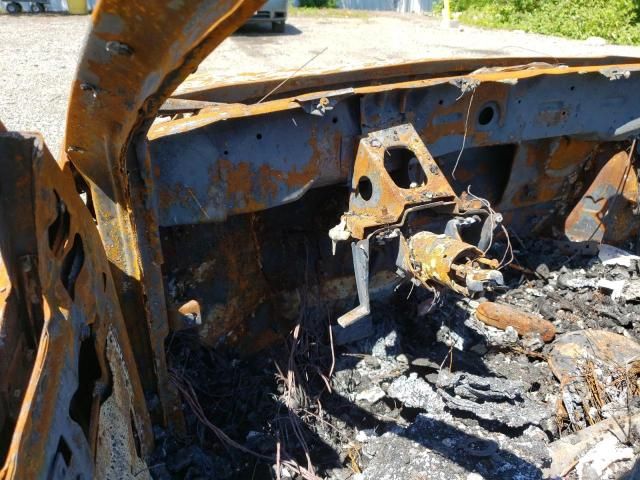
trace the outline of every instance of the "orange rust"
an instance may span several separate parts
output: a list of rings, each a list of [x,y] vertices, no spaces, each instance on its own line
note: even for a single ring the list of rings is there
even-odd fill
[[[509,183],[515,185],[521,185],[524,187],[515,189],[513,197],[505,197],[497,207],[500,211],[510,210],[551,201],[563,202],[567,201],[566,195],[571,192],[571,184],[575,180],[582,166],[591,156],[598,146],[598,142],[584,141],[561,138],[520,145],[516,159],[523,159],[528,169],[535,169],[535,174],[530,176],[536,181],[523,184],[523,179],[514,177],[520,169],[514,168]]]
[[[244,347],[246,351],[256,351],[272,342],[278,336],[272,329],[266,329],[259,335],[250,335],[246,319],[250,318],[261,305],[272,300],[273,289],[261,270],[257,247],[244,232],[236,233],[231,232],[224,237],[216,249],[216,258],[223,263],[226,276],[225,281],[229,286],[229,290],[226,296],[228,300],[223,304],[217,304],[209,310],[203,310],[203,324],[200,329],[200,337],[202,341],[210,345],[214,345],[222,338],[228,336],[229,343],[242,345],[244,341],[250,338],[251,344]]]
[[[527,57],[499,57],[476,59],[427,59],[390,66],[386,64],[365,64],[349,70],[320,69],[306,68],[279,88],[275,95],[290,97],[292,93],[322,90],[329,88],[336,89],[347,87],[372,85],[390,81],[397,81],[402,78],[413,80],[470,73],[479,70],[487,70],[485,65],[491,65],[493,71],[505,73],[523,68],[534,69],[548,68],[552,64],[573,66],[629,62],[629,58],[593,58],[587,59],[575,58]],[[261,98],[295,71],[268,72],[249,72],[239,75],[225,76],[224,72],[209,73],[197,72],[189,76],[178,88],[172,96],[178,98],[228,103],[241,102],[246,103],[250,100]]]
[[[546,75],[563,75],[575,73],[584,74],[594,73],[598,74],[612,68],[634,72],[640,70],[640,66],[636,63],[626,63],[620,64],[592,65],[561,67],[554,67],[548,66],[537,68],[493,72],[479,71],[464,75],[445,76],[437,78],[388,83],[354,88],[354,95],[382,93],[388,91],[426,87],[460,81],[475,82],[481,86],[486,83],[490,85],[482,88],[495,89],[494,93],[500,98],[507,94],[503,91],[509,86],[504,82],[514,82]],[[164,122],[152,126],[149,132],[149,138],[153,139],[168,135],[192,130],[203,127],[217,121],[301,108],[294,96],[250,105],[236,104],[213,107],[213,111],[204,111],[191,117]],[[496,99],[486,97],[480,92],[481,97],[473,100],[472,109],[482,107],[480,99],[491,100]],[[447,126],[444,132],[453,133],[458,133],[462,130]],[[318,96],[331,96],[331,90],[317,92]],[[463,123],[466,116],[466,109],[463,109]]]
[[[66,418],[71,408],[68,402],[71,396],[63,390],[71,388],[68,382],[70,368],[77,372],[80,335],[76,329],[79,322],[90,327],[101,372],[100,381],[108,386],[110,380],[105,349],[107,334],[114,335],[128,372],[133,420],[127,418],[127,424],[134,420],[137,427],[143,455],[149,453],[153,447],[151,428],[136,364],[133,358],[128,335],[117,299],[115,286],[110,273],[110,267],[94,222],[77,192],[68,163],[57,164],[44,148],[40,137],[34,137],[34,182],[26,188],[33,189],[38,260],[45,315],[43,330],[30,379],[15,427],[6,462],[0,473],[1,478],[38,478],[50,468],[51,455],[55,453],[57,437],[42,433],[60,431],[59,422]],[[74,284],[73,298],[70,290],[61,283],[63,260],[78,239],[82,240],[83,263]],[[50,247],[48,232],[60,211],[54,190],[64,205],[64,210],[69,216],[69,230],[63,234],[70,240],[62,243],[62,248],[54,250]],[[97,447],[95,435],[97,416],[91,414],[87,441],[94,456]]]
[[[568,238],[573,241],[586,241],[590,240],[615,244],[619,244],[634,235],[637,231],[633,217],[633,211],[638,201],[638,178],[629,155],[626,151],[621,151],[612,157],[599,172],[595,179],[565,220],[565,231]]]
[[[162,423],[180,432],[181,426],[177,394],[169,382],[163,341],[168,333],[168,323],[157,244],[158,228],[153,218],[154,214],[146,205],[144,186],[128,175],[132,162],[136,171],[145,158],[136,158],[141,149],[130,148],[133,143],[144,138],[149,125],[163,102],[181,82],[210,52],[249,18],[261,4],[261,0],[226,0],[212,3],[200,0],[170,3],[163,8],[149,4],[104,0],[97,5],[92,18],[93,27],[88,36],[71,92],[62,157],[71,161],[90,187],[97,222],[118,288],[118,292],[133,339],[137,360],[147,366],[142,369],[145,388],[158,394],[162,408]]]
[[[543,341],[549,342],[554,339],[556,332],[554,325],[549,321],[527,312],[524,312],[508,305],[491,302],[484,302],[479,305],[476,311],[476,318],[486,324],[504,330],[510,326],[514,328],[521,337],[532,333],[540,335]]]
[[[457,274],[455,267],[460,265],[466,270],[473,268],[473,261],[481,257],[482,253],[479,249],[464,242],[441,235],[436,235],[429,232],[420,232],[412,237],[409,241],[409,252],[412,272],[422,283],[427,284],[433,282],[449,287],[454,291],[466,295],[470,294],[464,283],[464,276],[462,280]]]
[[[345,217],[348,230],[354,238],[360,239],[364,238],[366,228],[398,222],[407,206],[420,204],[431,201],[457,198],[450,185],[433,158],[411,125],[403,125],[395,128],[372,133],[366,138],[360,141],[354,167],[349,208],[349,212]],[[425,183],[409,189],[399,188],[386,170],[384,164],[384,160],[387,150],[402,147],[412,151],[425,174]],[[364,179],[369,179],[372,186],[372,197],[368,200],[359,190],[359,184]]]
[[[504,114],[511,88],[509,84],[489,82],[491,83],[480,83],[463,96],[462,101],[458,101],[451,105],[439,105],[431,116],[426,126],[420,133],[426,143],[431,143],[442,137],[453,135],[462,135],[466,130],[468,135],[475,136],[479,139],[488,138],[489,132],[477,129],[477,121],[480,111],[489,103],[497,105],[500,126],[504,124]],[[455,118],[455,121],[443,121],[450,118]]]

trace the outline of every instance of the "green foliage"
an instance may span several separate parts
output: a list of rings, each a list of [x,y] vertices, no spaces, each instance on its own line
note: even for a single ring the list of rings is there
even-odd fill
[[[299,0],[299,7],[325,8],[337,8],[337,0]]]
[[[559,35],[579,39],[585,39],[591,36],[599,36],[613,43],[626,44],[640,44],[640,0],[451,0],[451,10],[457,12],[462,12],[461,21],[480,26],[517,29],[546,34]]]

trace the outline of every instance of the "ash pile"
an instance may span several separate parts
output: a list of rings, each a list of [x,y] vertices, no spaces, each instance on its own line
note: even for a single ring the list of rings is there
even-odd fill
[[[173,377],[186,400],[187,436],[180,439],[157,430],[158,448],[151,472],[155,478],[325,478],[338,480],[429,479],[640,479],[640,257],[605,244],[575,252],[562,243],[540,240],[525,243],[519,240],[513,247],[515,260],[503,272],[508,289],[474,300],[451,294],[435,296],[429,291],[405,286],[396,290],[388,301],[372,304],[371,323],[352,338],[339,338],[326,317],[301,317],[286,344],[249,360],[196,345],[198,338],[183,331],[171,339]]]

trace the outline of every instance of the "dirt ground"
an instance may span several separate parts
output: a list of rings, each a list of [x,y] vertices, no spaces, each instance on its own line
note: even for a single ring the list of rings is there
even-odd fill
[[[308,67],[315,69],[333,69],[375,64],[388,64],[424,58],[514,56],[625,55],[640,56],[640,48],[602,45],[520,32],[492,31],[468,27],[443,29],[438,20],[427,16],[335,11],[330,13],[298,14],[291,16],[284,34],[272,34],[268,26],[246,27],[223,43],[200,67],[199,71],[226,78],[245,73],[257,73],[298,68],[319,52],[323,52]],[[62,141],[68,96],[90,17],[51,15],[0,16],[0,43],[3,53],[0,57],[3,89],[0,99],[0,119],[10,129],[42,132],[52,151],[57,153]]]

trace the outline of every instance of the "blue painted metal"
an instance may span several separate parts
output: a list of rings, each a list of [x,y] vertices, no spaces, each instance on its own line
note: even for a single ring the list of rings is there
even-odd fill
[[[369,90],[341,101],[325,116],[310,115],[286,102],[281,103],[287,107],[271,112],[252,115],[250,105],[235,119],[231,113],[223,120],[197,123],[198,115],[190,118],[188,123],[200,125],[190,130],[188,124],[150,142],[151,159],[160,226],[167,226],[222,221],[230,215],[262,210],[297,200],[312,187],[348,182],[357,142],[362,134],[404,123],[412,123],[435,158],[458,153],[463,145],[463,137],[466,129],[465,148],[524,143],[565,136],[598,141],[620,140],[620,128],[632,125],[621,137],[629,138],[638,132],[635,124],[640,118],[640,98],[633,94],[640,86],[640,72],[632,68],[627,77],[615,80],[601,72],[537,75],[513,81],[491,81],[477,83],[472,77],[462,77],[433,85],[424,86],[417,82],[407,85]],[[480,124],[479,114],[488,106],[494,109],[493,118],[485,125]],[[462,94],[460,86],[469,90]]]

